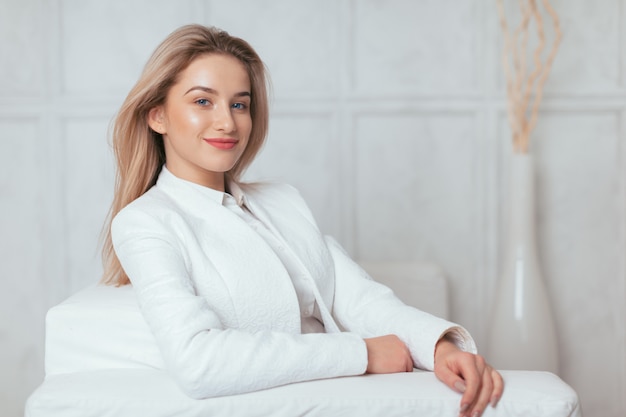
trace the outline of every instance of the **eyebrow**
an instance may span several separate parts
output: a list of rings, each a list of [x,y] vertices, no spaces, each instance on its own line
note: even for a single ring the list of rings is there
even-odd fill
[[[203,91],[207,93],[212,94],[219,95],[218,91],[209,87],[201,86],[194,86],[185,92],[184,95],[186,95],[192,91],[197,90]],[[237,93],[233,96],[235,97],[251,97],[251,93],[248,91],[243,91],[241,92]]]

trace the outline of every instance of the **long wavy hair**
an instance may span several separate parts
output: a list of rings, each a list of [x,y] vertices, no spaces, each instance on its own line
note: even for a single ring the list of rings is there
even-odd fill
[[[101,282],[108,285],[125,285],[130,282],[114,251],[111,235],[111,222],[120,210],[143,194],[155,184],[165,160],[165,153],[162,135],[152,130],[147,123],[150,110],[165,103],[168,91],[177,82],[179,74],[187,68],[196,58],[208,54],[225,54],[233,56],[243,64],[249,76],[251,87],[251,111],[252,128],[247,146],[239,160],[227,174],[230,178],[237,180],[254,159],[261,148],[267,135],[269,117],[266,69],[259,56],[247,42],[216,28],[199,25],[188,25],[180,28],[169,35],[156,49],[146,64],[139,79],[126,98],[113,122],[112,129],[112,145],[117,164],[114,197],[103,230],[102,255],[104,273]]]

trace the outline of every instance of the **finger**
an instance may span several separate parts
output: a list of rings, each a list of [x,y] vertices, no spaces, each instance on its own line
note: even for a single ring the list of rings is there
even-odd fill
[[[485,368],[485,360],[479,355],[470,355],[466,359],[460,363],[460,373],[466,384],[466,389],[461,400],[461,409],[469,409],[477,400],[482,384],[482,378]]]
[[[403,345],[404,349],[403,348],[404,362],[404,372],[412,372],[413,368],[413,363],[410,351],[406,345]]]
[[[492,368],[492,377],[494,385],[493,392],[490,401],[490,405],[495,408],[502,395],[504,387],[504,381],[500,373],[496,370]]]
[[[471,413],[472,417],[476,417],[482,415],[482,413],[486,408],[492,396],[494,384],[493,381],[493,375],[490,367],[486,367],[483,373],[482,378],[482,382],[481,387],[476,400],[472,407],[472,411]]]
[[[445,364],[440,365],[442,366],[435,366],[435,374],[438,379],[446,385],[457,392],[463,394],[466,390],[466,385],[462,378],[460,377]]]

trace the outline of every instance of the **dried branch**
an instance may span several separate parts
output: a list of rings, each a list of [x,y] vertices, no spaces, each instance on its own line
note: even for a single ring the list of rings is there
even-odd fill
[[[521,131],[521,126],[518,125],[519,118],[516,117],[517,111],[514,98],[515,94],[513,83],[514,76],[511,73],[511,67],[509,61],[509,53],[507,53],[515,48],[515,44],[512,40],[509,31],[505,13],[502,1],[497,1],[498,13],[499,15],[501,28],[504,35],[505,40],[503,48],[502,59],[506,82],[507,96],[507,113],[513,136],[515,142]],[[517,56],[517,54],[513,52],[513,57]]]
[[[544,67],[538,82],[537,90],[533,104],[528,129],[529,133],[535,128],[539,105],[542,99],[543,91],[543,87],[548,77],[562,37],[562,33],[560,29],[560,24],[557,13],[555,11],[551,6],[548,0],[543,0],[543,5],[553,22],[555,33],[555,37]]]
[[[520,23],[511,36],[509,30],[503,0],[496,0],[501,29],[504,36],[503,55],[503,65],[506,81],[508,119],[511,127],[515,152],[527,153],[529,149],[529,137],[536,124],[538,110],[543,94],[543,88],[551,69],[562,35],[557,14],[550,4],[548,0],[542,0],[543,7],[552,20],[554,26],[555,38],[545,63],[542,58],[546,43],[543,17],[536,0],[518,0],[521,13]],[[536,46],[533,52],[533,71],[527,75],[527,58],[529,39],[529,27],[532,20],[536,24]]]
[[[524,103],[522,97],[523,86],[526,79],[527,56],[528,40],[528,28],[532,11],[532,8],[526,7],[525,0],[519,0],[520,9],[522,10],[522,19],[516,31],[516,38],[521,36],[520,47],[518,54],[515,47],[512,51],[513,55],[518,55],[515,59],[518,63],[517,76],[515,88],[514,104],[515,110],[515,117],[519,121],[523,121],[525,110],[527,107]],[[514,146],[517,150],[523,140],[525,127],[523,123],[519,123],[519,132],[514,137]]]

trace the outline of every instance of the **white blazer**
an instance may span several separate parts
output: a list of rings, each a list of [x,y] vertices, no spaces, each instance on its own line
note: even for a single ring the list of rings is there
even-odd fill
[[[474,342],[466,330],[454,324],[402,304],[388,288],[373,281],[343,250],[333,239],[322,236],[307,206],[297,191],[290,186],[264,183],[240,184],[249,210],[281,239],[308,273],[326,330],[325,334],[301,334],[299,305],[291,279],[280,260],[267,243],[242,219],[207,195],[213,190],[175,177],[164,166],[156,185],[117,214],[112,222],[112,235],[115,251],[136,292],[141,310],[159,345],[165,365],[188,396],[199,398],[242,393],[305,380],[363,374],[367,366],[367,352],[363,338],[395,334],[408,345],[416,368],[432,370],[435,344],[444,333],[452,331],[462,349],[475,352]]]

